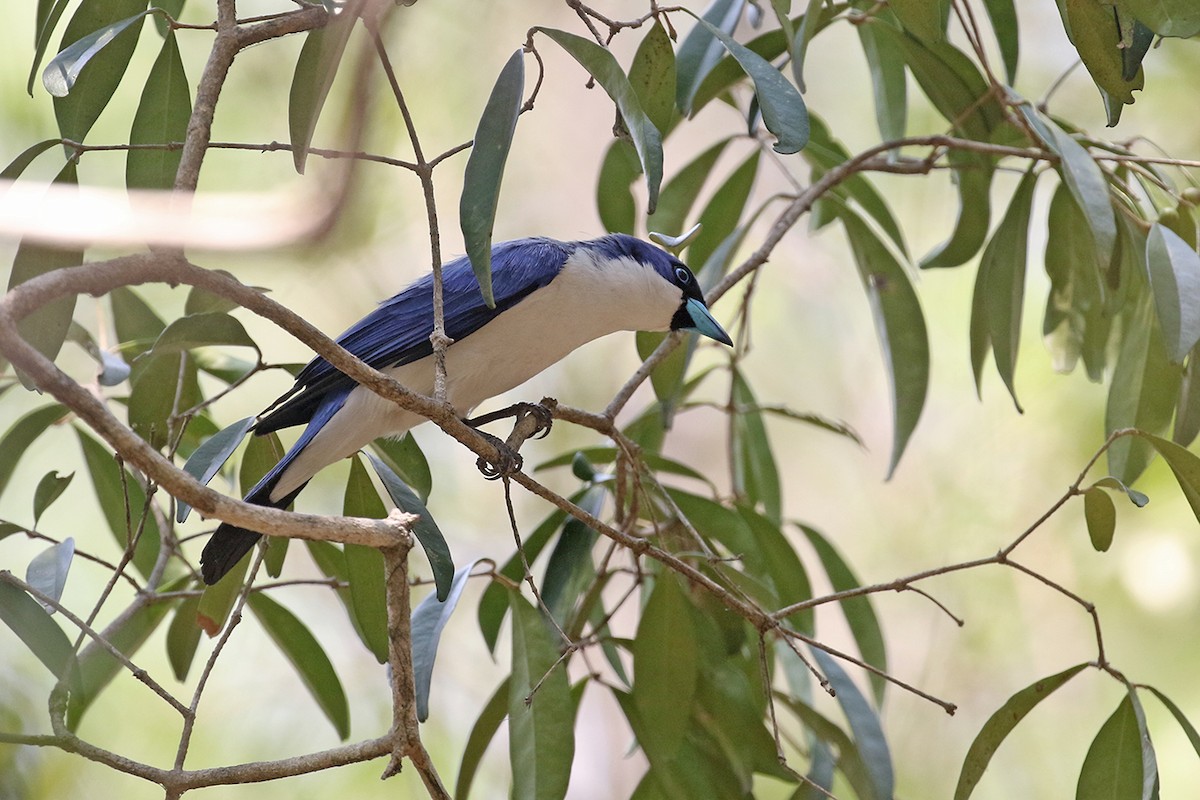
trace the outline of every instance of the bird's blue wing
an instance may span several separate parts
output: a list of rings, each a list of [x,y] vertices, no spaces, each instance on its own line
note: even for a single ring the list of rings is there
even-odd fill
[[[573,248],[553,239],[521,239],[496,246],[492,255],[492,274],[495,308],[486,307],[468,259],[464,256],[443,266],[443,296],[447,336],[458,342],[548,283],[556,276]],[[427,275],[383,303],[346,331],[337,340],[340,345],[377,370],[408,364],[433,353],[429,339],[433,326],[433,275]],[[276,402],[256,426],[256,433],[262,434],[310,421],[324,398],[330,391],[343,391],[354,382],[319,356],[298,373],[294,387]]]

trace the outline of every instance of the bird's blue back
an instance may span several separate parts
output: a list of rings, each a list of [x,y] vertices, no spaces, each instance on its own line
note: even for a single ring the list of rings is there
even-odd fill
[[[545,238],[530,238],[498,244],[492,251],[492,279],[495,308],[486,307],[468,258],[463,256],[443,266],[443,292],[446,334],[455,341],[466,337],[543,286],[547,286],[579,243],[565,243]],[[430,273],[383,303],[339,336],[337,343],[376,369],[401,366],[432,354],[429,338],[433,327],[433,277]],[[310,421],[326,396],[345,393],[356,384],[319,356],[301,370],[294,386],[255,427],[259,435]]]

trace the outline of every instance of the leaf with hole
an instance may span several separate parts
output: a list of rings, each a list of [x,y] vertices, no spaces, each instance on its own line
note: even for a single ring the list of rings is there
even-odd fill
[[[464,174],[464,182],[460,199],[459,218],[466,251],[485,302],[490,309],[495,307],[491,279],[491,257],[493,230],[504,170],[514,134],[523,99],[524,83],[523,51],[519,49],[514,52],[500,72],[479,121]]]

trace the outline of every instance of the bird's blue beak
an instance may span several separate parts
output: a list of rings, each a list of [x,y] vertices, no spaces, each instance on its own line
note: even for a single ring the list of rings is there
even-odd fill
[[[715,319],[709,310],[701,300],[694,298],[689,298],[686,302],[685,306],[687,314],[691,318],[693,325],[683,329],[696,331],[701,334],[731,347],[733,343],[729,336]]]

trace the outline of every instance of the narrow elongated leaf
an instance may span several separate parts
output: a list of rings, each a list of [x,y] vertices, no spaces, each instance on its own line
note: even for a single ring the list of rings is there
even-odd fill
[[[24,171],[38,156],[61,143],[59,139],[51,139],[42,141],[30,146],[13,159],[0,173],[0,180],[16,180]]]
[[[1014,83],[1019,59],[1019,30],[1014,0],[984,0],[984,6],[989,17],[1005,67],[1007,80],[1010,85]]]
[[[66,677],[75,659],[71,643],[59,625],[55,623],[44,607],[23,591],[5,582],[0,582],[0,618],[37,658],[42,663],[59,679]]]
[[[43,73],[43,83],[54,97],[54,110],[60,133],[66,139],[82,141],[110,100],[125,72],[137,42],[140,23],[146,12],[146,0],[83,0],[68,23],[60,45],[60,54],[48,64]]]
[[[174,33],[170,31],[164,40],[162,48],[148,76],[131,128],[130,145],[164,145],[185,140],[192,107],[190,88]],[[174,184],[182,153],[181,149],[143,149],[135,147],[128,151],[126,163],[126,184],[128,188],[170,189]]]
[[[983,309],[986,315],[986,334],[993,351],[997,369],[1020,412],[1021,407],[1016,395],[1014,377],[1020,340],[1023,311],[1029,225],[1036,175],[1031,169],[1025,175],[1013,195],[1009,208],[992,237],[981,258],[977,280],[983,285],[975,290],[983,294]],[[976,373],[977,387],[981,377]],[[971,351],[977,353],[976,344]]]
[[[574,517],[569,517],[566,521],[559,539],[548,560],[540,593],[544,604],[561,625],[565,625],[580,595],[595,578],[596,572],[591,553],[598,535],[595,531]],[[581,508],[594,516],[600,516],[607,491],[603,486],[591,486],[577,503]]]
[[[224,626],[243,588],[244,582],[254,550],[243,558],[215,584],[204,586],[202,594],[198,602],[196,612],[196,624],[210,637],[216,637]]]
[[[988,97],[990,87],[974,62],[960,50],[947,41],[923,42],[880,21],[877,25],[880,35],[889,34],[898,46],[913,76],[935,108],[955,130],[970,138],[987,140],[989,133],[1003,120],[995,98]]]
[[[673,574],[663,572],[657,579],[640,621],[632,649],[634,674],[633,701],[646,727],[645,734],[655,740],[643,744],[647,749],[662,753],[666,759],[679,750],[689,726],[698,678],[698,642],[690,603]]]
[[[749,385],[739,370],[733,370],[731,385],[731,399],[737,410],[731,423],[730,431],[731,449],[733,456],[733,486],[735,493],[746,498],[751,505],[761,504],[764,514],[777,525],[782,522],[782,490],[779,474],[761,412],[757,408],[757,401]]]
[[[1182,363],[1186,355],[1200,340],[1200,258],[1195,249],[1170,229],[1160,224],[1154,224],[1148,236],[1146,246],[1146,262],[1158,317],[1170,358],[1174,363]]]
[[[455,786],[454,797],[460,800],[467,800],[480,763],[488,747],[507,715],[510,691],[509,687],[510,679],[506,678],[500,685],[481,711],[471,731],[465,746]]]
[[[839,212],[844,224],[865,290],[870,301],[892,392],[894,426],[893,445],[888,474],[893,474],[920,417],[927,393],[929,377],[929,347],[924,318],[916,293],[903,267],[867,225],[852,211],[843,207]]]
[[[128,414],[130,427],[154,447],[159,448],[167,444],[175,427],[182,421],[177,415],[182,411],[200,403],[202,398],[196,364],[183,352],[160,357],[141,358],[132,372]]]
[[[738,513],[746,523],[755,542],[756,557],[744,556],[747,572],[754,571],[771,582],[778,604],[784,605],[802,601],[812,596],[812,587],[803,564],[794,548],[778,523],[744,506],[738,506]],[[810,633],[814,630],[814,614],[810,609],[790,616],[786,622],[800,631]]]
[[[892,0],[888,5],[899,19],[904,28],[925,42],[936,42],[944,39],[950,4],[947,0]]]
[[[535,30],[542,32],[562,47],[591,74],[615,103],[633,142],[646,177],[648,194],[647,213],[653,213],[657,204],[663,169],[662,135],[646,115],[633,88],[612,53],[589,39],[563,31],[538,26]]]
[[[886,672],[888,668],[887,652],[880,624],[869,595],[845,598],[839,604],[859,651],[865,661]],[[829,539],[814,528],[799,524],[800,529],[812,545],[834,590],[840,592],[858,588],[862,584],[848,564]],[[877,705],[882,705],[887,684],[882,677],[871,673],[869,677]]]
[[[44,475],[35,489],[33,501],[34,527],[36,527],[43,513],[66,489],[74,476],[73,472],[65,476],[60,476],[55,469]]]
[[[688,217],[698,195],[718,159],[731,139],[726,138],[719,141],[687,164],[672,178],[664,184],[655,213],[647,217],[646,224],[648,230],[671,236],[681,234]]]
[[[50,360],[56,359],[69,330],[76,300],[74,294],[52,300],[18,322],[18,330],[27,342]],[[83,260],[83,249],[61,248],[24,240],[19,244],[13,263],[8,284],[9,290],[39,275],[58,269],[81,264]],[[54,180],[55,184],[72,186],[77,184],[76,164],[72,161],[65,165]],[[23,374],[22,381],[29,388],[33,388]]]
[[[183,469],[201,483],[207,485],[227,461],[253,426],[256,417],[246,417],[225,428],[208,439],[195,450],[184,465]],[[176,522],[183,523],[190,514],[191,507],[180,499],[177,508]]]
[[[1140,725],[1133,695],[1127,693],[1113,713],[1101,727],[1090,747],[1081,769],[1076,791],[1076,800],[1142,800],[1151,796],[1143,792],[1145,760],[1143,748],[1149,746],[1148,736],[1143,740],[1144,723]]]
[[[379,663],[386,663],[388,658],[388,624],[384,557],[377,548],[346,543],[343,548],[354,616],[366,644]],[[379,519],[387,516],[387,511],[360,459],[354,456],[351,460],[351,468],[345,488],[343,507],[343,515]]]
[[[326,26],[311,30],[307,35],[297,61],[290,90],[288,111],[293,160],[297,173],[303,174],[313,135],[325,102],[335,77],[357,17],[350,9],[343,9],[341,13],[332,16]]]
[[[1099,488],[1091,488],[1084,493],[1084,500],[1085,518],[1092,545],[1098,552],[1106,552],[1111,545],[1115,530],[1115,508],[1112,500],[1106,492]]]
[[[764,124],[778,140],[773,146],[776,152],[783,154],[792,154],[800,151],[807,143],[809,136],[809,127],[807,110],[800,92],[774,67],[759,55],[735,40],[727,33],[700,16],[696,18],[719,40],[752,80]]]
[[[1200,757],[1200,733],[1180,708],[1169,698],[1157,689],[1150,686],[1146,686],[1163,704],[1170,712],[1183,730],[1196,754]]]
[[[1104,284],[1104,273],[1109,266],[1097,264],[1089,224],[1065,183],[1060,183],[1050,203],[1044,264],[1051,283],[1043,324],[1043,338],[1054,359],[1054,370],[1061,372],[1071,372],[1081,355],[1090,380],[1102,380],[1107,356],[1107,342],[1112,320],[1105,307],[1106,288]]]
[[[926,269],[958,266],[968,261],[976,254],[986,241],[990,218],[990,189],[994,171],[989,159],[978,154],[953,151],[947,157],[953,171],[953,178],[959,198],[959,210],[954,229],[950,237],[921,259],[920,268]]]
[[[491,281],[491,255],[493,230],[503,174],[523,99],[524,83],[523,51],[518,48],[507,61],[495,83],[477,127],[472,148],[465,170],[459,217],[466,250],[485,302],[490,309],[495,307]]]
[[[707,27],[697,23],[680,45],[676,59],[677,74],[676,105],[685,116],[692,115],[693,104],[700,86],[721,58],[722,46]],[[736,28],[745,4],[744,0],[715,0],[704,12],[702,19],[729,34]],[[777,54],[785,48],[783,44]],[[704,104],[696,103],[697,108]]]
[[[683,346],[678,347],[657,365],[651,373],[651,385],[661,404],[664,428],[669,429],[680,401],[688,367],[696,348],[696,337],[692,336]],[[656,332],[640,331],[634,336],[639,359],[646,360],[666,338],[668,334]]]
[[[263,593],[252,593],[248,599],[248,605],[281,652],[292,663],[305,686],[342,739],[348,738],[350,730],[349,709],[344,691],[331,662],[320,644],[305,625],[290,611]]]
[[[879,25],[869,22],[855,26],[868,66],[872,83],[876,121],[883,141],[892,141],[903,137],[906,131],[907,115],[907,87],[904,56],[894,38],[880,33]]]
[[[1081,671],[1088,664],[1080,664],[1049,677],[1039,680],[1016,693],[990,717],[972,743],[965,758],[956,787],[954,800],[966,800],[974,791],[994,753],[1020,721],[1039,703]]]
[[[455,609],[477,560],[456,571],[446,601],[440,601],[435,594],[428,594],[412,612],[411,631],[413,667],[418,720],[424,722],[429,716],[429,698],[433,669],[441,633]]]
[[[202,630],[197,621],[200,601],[200,597],[188,597],[180,603],[168,628],[166,636],[166,645],[167,655],[176,679],[183,683],[186,679],[200,642]]]
[[[62,406],[56,403],[33,410],[14,422],[0,438],[0,495],[13,475],[20,458],[28,449],[50,426],[63,418],[69,412]]]
[[[415,491],[423,503],[427,503],[432,490],[432,476],[428,461],[419,445],[410,432],[397,439],[386,437],[375,440],[371,445],[372,451],[386,464],[411,488]]]
[[[238,346],[249,347],[257,351],[257,346],[238,319],[223,313],[203,313],[182,317],[173,321],[159,335],[152,348],[144,357],[161,356],[205,346]]]
[[[565,796],[570,778],[574,748],[574,727],[575,705],[572,699],[565,665],[558,664],[559,651],[541,614],[517,593],[510,594],[513,619],[512,670],[508,702],[510,751],[513,780],[511,796],[514,800],[557,800]]]
[[[699,218],[702,229],[689,246],[687,252],[688,260],[697,271],[701,270],[718,248],[736,230],[738,221],[744,214],[757,173],[760,155],[756,150],[733,171],[725,181],[712,195]]]
[[[1178,444],[1153,435],[1142,436],[1151,444],[1164,459],[1173,472],[1182,491],[1198,520],[1200,522],[1200,458]]]
[[[75,543],[73,537],[68,537],[62,541],[47,548],[32,559],[26,569],[26,583],[33,588],[55,601],[61,599],[75,551]],[[54,608],[48,604],[44,604],[47,613],[54,614]]]
[[[816,648],[811,648],[811,653],[819,669],[823,672],[835,691],[837,701],[850,726],[851,732],[866,769],[878,796],[882,798],[892,798],[894,789],[894,771],[889,750],[878,715],[837,661],[826,653]]]
[[[1149,297],[1142,297],[1126,316],[1127,323],[1113,375],[1107,402],[1105,422],[1107,432],[1129,427],[1134,427],[1151,434],[1164,433],[1168,428],[1181,380],[1181,368],[1169,363],[1159,327]],[[1138,437],[1124,437],[1114,442],[1108,451],[1109,472],[1127,485],[1132,485],[1145,469],[1152,455],[1150,444]]]
[[[367,456],[397,508],[420,517],[411,530],[424,550],[434,576],[438,598],[443,601],[448,595],[455,571],[452,557],[444,537],[428,510],[409,486],[379,458],[368,452]]]
[[[26,92],[32,97],[35,82],[41,62],[49,45],[50,40],[57,25],[70,0],[55,0],[51,6],[50,0],[39,0],[36,16],[37,20],[35,31],[35,52],[27,79]]]
[[[837,752],[837,767],[845,776],[859,800],[889,800],[888,798],[877,794],[874,781],[867,765],[853,740],[837,725],[821,714],[809,704],[795,697],[777,696],[776,700],[791,710],[818,739],[827,743]]]
[[[124,551],[141,527],[141,534],[133,553],[132,563],[144,577],[149,576],[156,562],[161,542],[159,528],[152,513],[147,513],[145,493],[141,486],[126,470],[122,477],[122,469],[102,444],[78,428],[76,432],[104,517],[120,549]]]
[[[629,70],[629,81],[649,119],[661,133],[665,136],[672,126],[675,117],[676,64],[672,41],[661,23],[657,19],[646,34],[639,46]]]
[[[634,234],[636,229],[637,205],[630,187],[642,172],[637,152],[633,145],[625,139],[614,139],[607,150],[599,172],[596,191],[596,208],[605,231]]]

